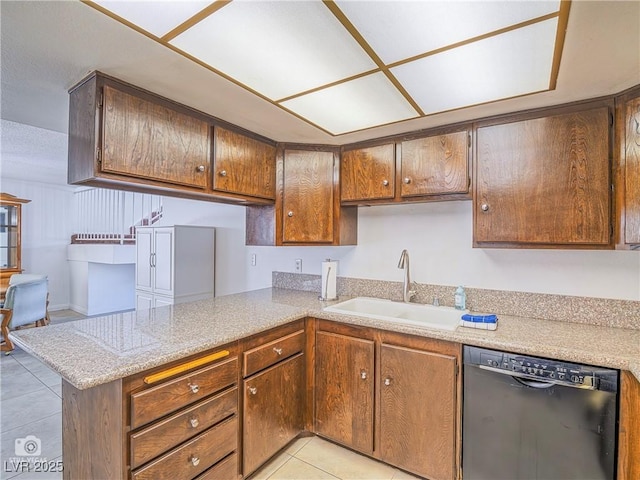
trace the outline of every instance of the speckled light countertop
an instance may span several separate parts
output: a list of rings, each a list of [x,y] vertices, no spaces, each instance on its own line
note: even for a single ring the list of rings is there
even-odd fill
[[[109,315],[40,328],[15,331],[9,334],[16,344],[52,368],[76,388],[85,389],[127,376],[234,341],[307,316],[458,342],[467,344],[631,371],[640,381],[640,330],[608,327],[501,315],[497,331],[476,330],[459,327],[454,331],[437,330],[404,325],[361,317],[324,312],[323,307],[328,305],[317,300],[317,293],[274,288],[259,290],[174,306]]]

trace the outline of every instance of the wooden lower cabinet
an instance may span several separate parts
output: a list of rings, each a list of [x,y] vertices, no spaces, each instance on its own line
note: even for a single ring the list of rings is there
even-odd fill
[[[243,440],[243,472],[245,477],[254,471],[304,430],[305,361],[304,352],[299,354],[245,380],[244,379]]]
[[[316,337],[315,429],[318,434],[367,454],[373,454],[374,396],[374,341],[323,331],[318,331]]]
[[[456,464],[456,381],[457,359],[453,356],[384,344],[380,348],[380,456],[384,461],[408,470],[430,479],[454,479]]]
[[[400,468],[433,480],[453,480],[458,478],[460,445],[460,417],[461,383],[459,378],[460,344],[323,321],[318,322],[316,337],[315,403],[315,433]]]

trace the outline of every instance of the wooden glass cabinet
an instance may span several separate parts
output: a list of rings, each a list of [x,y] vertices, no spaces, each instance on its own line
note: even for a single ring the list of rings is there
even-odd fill
[[[12,195],[5,193],[0,193],[0,296],[3,298],[11,275],[22,272],[21,261],[21,208],[22,204],[31,202],[30,200],[18,198]]]

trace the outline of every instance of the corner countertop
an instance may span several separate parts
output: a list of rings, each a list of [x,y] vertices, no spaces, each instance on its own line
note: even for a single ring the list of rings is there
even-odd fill
[[[640,330],[615,328],[501,315],[496,331],[475,330],[459,327],[454,331],[437,330],[397,324],[368,318],[324,312],[323,307],[329,305],[318,300],[317,293],[273,288],[268,288],[185,304],[114,314],[45,327],[14,331],[9,334],[16,344],[52,368],[77,389],[86,389],[118,379],[253,335],[307,316],[457,342],[466,344],[630,371],[640,380]]]

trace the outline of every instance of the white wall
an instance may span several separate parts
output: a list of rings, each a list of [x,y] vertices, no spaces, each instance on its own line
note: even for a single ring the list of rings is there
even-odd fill
[[[67,266],[67,247],[72,233],[70,220],[73,216],[73,188],[68,186],[3,178],[1,188],[3,192],[31,200],[31,202],[22,206],[22,267],[26,273],[38,273],[48,275],[49,285],[49,309],[54,310],[69,307],[69,270]]]
[[[244,247],[245,210],[240,207],[166,198],[163,224],[197,224],[218,226],[216,288],[218,295],[271,286],[271,272],[275,270],[293,272],[296,258],[302,258],[303,273],[320,274],[321,262],[326,258],[339,259],[339,276],[401,281],[402,273],[396,267],[402,249],[407,248],[410,254],[412,279],[418,282],[451,285],[463,284],[471,287],[635,300],[640,300],[640,251],[604,251],[505,249],[472,249],[472,205],[470,201],[367,207],[359,208],[358,245],[353,247]],[[251,266],[251,254],[256,254],[256,266]]]

